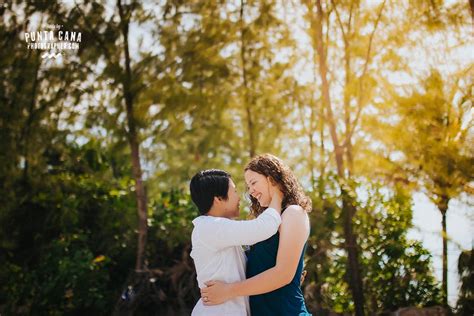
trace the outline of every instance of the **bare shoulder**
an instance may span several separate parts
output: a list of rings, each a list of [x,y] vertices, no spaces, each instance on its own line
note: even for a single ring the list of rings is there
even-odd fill
[[[287,217],[298,218],[303,219],[307,219],[308,217],[307,213],[301,206],[297,205],[289,205],[282,213],[282,219],[286,218]]]
[[[295,237],[296,235],[300,235],[303,239],[308,237],[309,233],[310,226],[309,217],[307,213],[301,206],[297,205],[289,205],[284,211],[281,216],[282,218],[282,223],[280,227],[280,233],[286,234],[290,234]]]

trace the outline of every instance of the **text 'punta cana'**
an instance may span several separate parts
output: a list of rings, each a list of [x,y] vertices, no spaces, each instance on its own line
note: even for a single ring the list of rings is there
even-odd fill
[[[33,42],[52,41],[56,41],[56,39],[60,41],[76,42],[80,44],[82,35],[81,32],[65,31],[58,31],[56,35],[53,31],[38,31],[36,32],[25,32],[24,34],[26,43]]]

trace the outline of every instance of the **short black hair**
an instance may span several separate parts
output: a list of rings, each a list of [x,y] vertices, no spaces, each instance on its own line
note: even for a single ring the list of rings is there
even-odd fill
[[[191,178],[190,187],[191,198],[199,210],[200,214],[203,215],[207,213],[213,205],[214,197],[218,197],[228,200],[229,179],[231,178],[230,174],[222,170],[216,169],[201,170]]]

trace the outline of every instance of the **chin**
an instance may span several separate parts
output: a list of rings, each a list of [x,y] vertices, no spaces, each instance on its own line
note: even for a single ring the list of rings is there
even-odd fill
[[[267,201],[265,202],[260,203],[260,202],[258,203],[262,206],[260,207],[267,208],[269,206],[271,201]]]

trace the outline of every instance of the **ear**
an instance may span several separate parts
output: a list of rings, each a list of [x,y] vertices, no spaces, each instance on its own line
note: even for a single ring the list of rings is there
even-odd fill
[[[276,181],[274,181],[274,179],[272,177],[268,176],[266,177],[269,184],[276,185]]]

